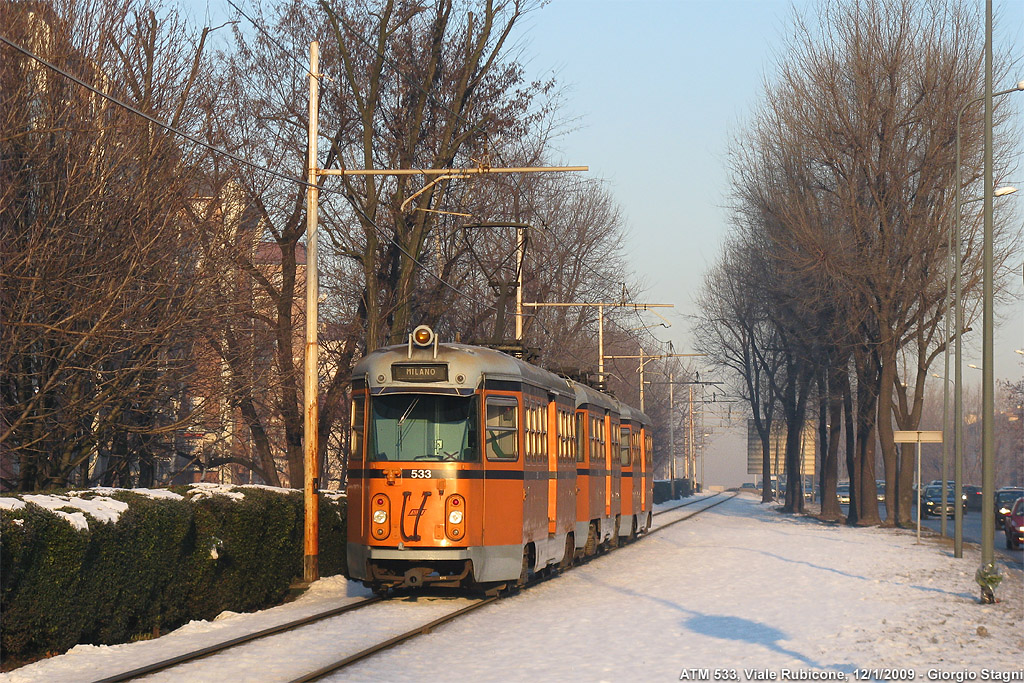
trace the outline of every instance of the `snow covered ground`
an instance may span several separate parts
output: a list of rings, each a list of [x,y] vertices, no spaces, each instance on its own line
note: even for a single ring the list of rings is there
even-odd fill
[[[973,575],[980,563],[980,550],[966,545],[963,559],[954,559],[949,546],[928,537],[918,546],[912,531],[823,525],[813,520],[782,515],[744,495],[701,515],[482,610],[327,679],[365,681],[602,681],[702,679],[713,681],[863,679],[974,681],[1024,681],[1024,587],[1021,570],[1004,567],[998,605],[980,605]],[[79,646],[66,654],[3,674],[0,681],[91,681],[165,657],[279,623],[367,595],[359,586],[334,577],[321,580],[296,602],[252,615],[223,615],[214,622],[195,622],[156,640],[111,647]],[[331,654],[353,652],[352,638],[370,638],[392,626],[358,619],[356,611],[259,652],[252,643],[229,657],[209,658],[176,673],[158,674],[146,680],[251,681],[286,680],[331,661]],[[431,619],[438,606],[429,598],[401,600],[394,632]]]

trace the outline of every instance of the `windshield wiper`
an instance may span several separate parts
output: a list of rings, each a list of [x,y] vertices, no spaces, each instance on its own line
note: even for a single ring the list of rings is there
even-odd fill
[[[408,418],[412,411],[418,403],[420,399],[417,397],[411,402],[409,406],[404,412],[397,422],[397,426],[401,426],[407,418]]]

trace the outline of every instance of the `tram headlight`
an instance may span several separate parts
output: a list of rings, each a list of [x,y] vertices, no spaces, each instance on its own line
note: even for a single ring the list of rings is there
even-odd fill
[[[445,532],[448,540],[462,542],[466,535],[466,530],[464,527],[466,519],[465,509],[466,503],[464,496],[457,494],[453,494],[446,499],[445,506]]]
[[[420,347],[427,347],[434,343],[435,334],[432,329],[426,325],[419,325],[413,332],[411,336],[413,343]]]
[[[388,516],[386,510],[374,510],[372,517],[373,522],[377,524],[383,524],[387,522],[387,518]]]

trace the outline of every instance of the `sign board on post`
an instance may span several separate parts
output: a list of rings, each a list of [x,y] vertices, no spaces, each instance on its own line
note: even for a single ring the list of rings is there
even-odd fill
[[[917,520],[917,543],[920,543],[921,513],[921,507],[923,500],[921,486],[921,443],[943,443],[943,432],[939,430],[895,430],[893,440],[897,443],[917,443],[916,465],[917,469],[916,477],[917,481],[917,511],[916,516]],[[944,506],[948,496],[946,491],[940,493]]]
[[[943,439],[943,432],[940,430],[896,430],[894,433],[894,441],[897,443],[942,443]]]

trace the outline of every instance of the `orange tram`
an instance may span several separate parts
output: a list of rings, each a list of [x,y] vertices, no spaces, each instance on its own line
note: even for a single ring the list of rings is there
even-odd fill
[[[570,566],[576,559],[610,548],[651,528],[653,489],[651,426],[647,417],[604,393],[489,348],[460,344],[440,344],[429,327],[419,326],[406,344],[378,349],[360,360],[353,370],[352,443],[348,476],[348,574],[382,595],[397,587],[438,586],[498,589],[524,584],[533,573]]]

